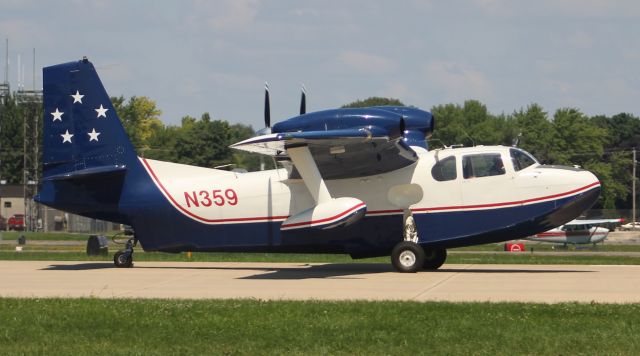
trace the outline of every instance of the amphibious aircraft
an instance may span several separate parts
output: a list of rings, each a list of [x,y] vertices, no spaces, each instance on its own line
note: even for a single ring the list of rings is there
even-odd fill
[[[527,237],[525,240],[562,244],[566,247],[569,244],[577,245],[584,244],[591,244],[595,245],[605,240],[609,234],[610,230],[604,227],[598,226],[604,224],[617,224],[623,222],[623,219],[577,219],[553,229]]]
[[[374,107],[355,109],[336,109],[307,113],[303,101],[299,116],[270,125],[268,91],[265,96],[265,133],[235,144],[233,148],[274,156],[281,168],[266,171],[239,173],[165,162],[138,157],[92,64],[84,59],[44,68],[44,125],[43,184],[37,200],[46,205],[85,216],[130,225],[134,231],[125,249],[114,254],[114,264],[119,267],[132,267],[134,246],[139,242],[145,251],[233,251],[343,253],[359,258],[390,255],[395,270],[406,272],[439,268],[445,261],[447,248],[503,241],[529,236],[573,220],[597,200],[601,182],[590,172],[576,168],[540,165],[533,156],[520,149],[498,146],[429,150],[426,140],[433,131],[435,120],[430,112],[408,107]]]

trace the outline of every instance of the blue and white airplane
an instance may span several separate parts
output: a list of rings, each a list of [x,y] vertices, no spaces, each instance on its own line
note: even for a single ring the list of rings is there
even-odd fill
[[[131,225],[134,232],[125,249],[115,254],[114,261],[117,267],[132,267],[134,248],[139,241],[145,251],[179,252],[184,251],[284,252],[345,253],[357,258],[389,255],[396,270],[406,272],[439,268],[445,261],[448,248],[511,240],[536,234],[573,220],[596,201],[600,192],[600,181],[590,172],[576,168],[540,165],[531,155],[521,149],[499,146],[428,150],[426,140],[434,129],[434,118],[429,112],[409,107],[375,107],[356,109],[338,109],[306,113],[303,102],[300,115],[274,125],[266,134],[234,144],[233,148],[274,156],[282,168],[260,172],[240,173],[159,161],[138,157],[92,64],[85,59],[44,68],[44,164],[42,190],[36,200],[51,207],[89,217]],[[266,124],[270,126],[267,91],[265,110]]]

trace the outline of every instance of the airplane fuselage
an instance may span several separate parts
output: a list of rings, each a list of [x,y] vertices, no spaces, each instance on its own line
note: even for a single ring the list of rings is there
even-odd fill
[[[428,151],[419,149],[419,159],[415,164],[392,172],[366,177],[326,181],[332,197],[353,197],[364,201],[367,210],[364,218],[353,225],[328,229],[305,228],[281,231],[281,224],[289,217],[314,206],[314,201],[302,179],[290,179],[291,171],[284,168],[260,172],[238,173],[145,159],[140,159],[141,171],[134,173],[147,178],[135,180],[140,186],[125,188],[133,193],[120,205],[121,214],[134,228],[145,250],[180,251],[254,250],[262,251],[337,252],[361,256],[384,254],[395,244],[403,239],[404,218],[408,213],[414,218],[420,244],[450,247],[506,240],[532,235],[563,223],[566,206],[576,209],[593,202],[600,189],[598,180],[589,172],[573,168],[540,166],[536,163],[517,171],[511,161],[512,148],[496,146]],[[504,163],[503,172],[492,176],[465,177],[463,163],[467,157],[479,155],[499,156]],[[446,162],[447,158],[455,161],[454,177],[435,177],[433,170],[437,162]]]

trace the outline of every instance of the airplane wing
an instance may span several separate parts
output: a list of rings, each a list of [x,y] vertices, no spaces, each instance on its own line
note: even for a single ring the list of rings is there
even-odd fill
[[[232,148],[278,157],[288,157],[287,148],[307,146],[318,167],[320,173],[324,179],[337,179],[358,177],[384,173],[402,168],[412,164],[417,160],[417,154],[412,148],[405,144],[401,137],[391,138],[373,128],[354,129],[277,133],[259,136],[245,140],[230,146]]]
[[[577,219],[567,223],[564,225],[594,225],[610,223],[620,223],[624,221],[623,219],[619,218],[617,219]]]

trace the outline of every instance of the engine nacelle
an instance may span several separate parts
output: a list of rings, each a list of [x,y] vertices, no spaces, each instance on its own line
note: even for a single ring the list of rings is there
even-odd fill
[[[416,108],[395,106],[378,106],[380,107],[336,109],[314,112],[294,117],[276,124],[272,128],[273,133],[339,130],[357,128],[370,128],[377,132],[381,132],[393,139],[402,136],[405,143],[411,146],[418,146],[427,148],[426,140],[434,130],[434,119],[431,113]]]
[[[346,226],[354,223],[361,219],[366,213],[366,204],[358,199],[350,197],[341,197],[327,201],[297,214],[291,216],[281,224],[281,230],[308,229],[329,229]]]

